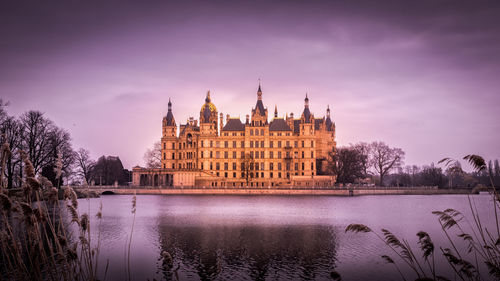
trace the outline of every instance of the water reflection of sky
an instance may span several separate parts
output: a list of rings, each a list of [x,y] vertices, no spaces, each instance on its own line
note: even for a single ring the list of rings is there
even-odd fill
[[[390,254],[389,250],[372,235],[344,233],[345,227],[351,223],[364,223],[375,229],[386,228],[410,241],[417,249],[417,231],[427,230],[436,244],[448,247],[437,222],[431,211],[452,207],[465,212],[468,207],[467,196],[446,195],[440,196],[289,197],[285,196],[266,197],[240,196],[138,196],[136,221],[133,233],[131,258],[132,276],[134,280],[159,279],[172,279],[176,272],[180,279],[201,280],[284,280],[295,279],[328,280],[332,269],[341,272],[343,280],[369,280],[377,276],[386,280],[399,280],[397,272],[379,257],[384,254]],[[131,196],[104,196],[100,199],[81,200],[80,209],[84,212],[88,211],[88,204],[93,215],[96,211],[101,200],[103,204],[103,218],[101,228],[101,271],[109,259],[108,280],[121,280],[125,278],[125,249],[132,225]],[[489,196],[475,196],[486,224],[493,222],[488,210]],[[165,250],[172,256],[173,262],[169,264],[160,254]],[[442,261],[437,263],[443,273],[450,271]],[[94,220],[93,229],[98,229]]]

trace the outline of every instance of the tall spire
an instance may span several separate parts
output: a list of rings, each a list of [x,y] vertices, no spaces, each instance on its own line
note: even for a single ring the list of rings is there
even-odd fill
[[[304,101],[305,101],[305,108],[309,108],[309,102],[308,95],[306,92],[306,97]]]
[[[210,94],[210,90],[208,90],[206,96],[206,100],[205,98],[206,103],[212,102],[211,101]]]
[[[257,94],[258,96],[258,100],[262,100],[262,92],[260,82],[260,78],[259,81],[259,85]]]
[[[275,105],[274,117],[277,118],[278,116],[277,105]]]
[[[171,112],[172,108],[172,105],[171,100],[169,97],[168,107],[168,111]]]

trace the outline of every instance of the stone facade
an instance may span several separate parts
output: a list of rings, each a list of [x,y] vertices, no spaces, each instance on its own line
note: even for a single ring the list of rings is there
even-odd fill
[[[169,101],[167,114],[162,121],[162,154],[161,169],[147,169],[139,167],[133,168],[133,184],[137,186],[181,186],[220,187],[272,187],[289,186],[326,187],[334,185],[335,177],[326,174],[326,163],[330,152],[336,147],[335,136],[335,126],[330,117],[330,110],[327,106],[325,117],[315,118],[309,109],[309,100],[306,94],[304,109],[299,119],[292,115],[279,119],[276,106],[274,112],[274,116],[269,122],[268,110],[263,106],[261,85],[258,86],[256,107],[252,109],[251,116],[247,115],[244,123],[238,118],[233,118],[227,115],[224,122],[223,112],[219,114],[216,107],[211,100],[210,92],[206,94],[205,103],[201,106],[199,122],[191,117],[186,124],[181,124],[177,136],[177,126],[173,115],[171,102]]]

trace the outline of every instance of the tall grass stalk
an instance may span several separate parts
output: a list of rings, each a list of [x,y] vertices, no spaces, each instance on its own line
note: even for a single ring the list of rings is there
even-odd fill
[[[417,233],[418,241],[422,255],[420,259],[411,248],[407,240],[400,240],[388,230],[382,229],[382,235],[374,231],[367,226],[360,224],[352,224],[346,227],[346,232],[365,233],[372,233],[394,252],[398,258],[416,274],[418,280],[461,280],[465,281],[474,280],[500,280],[500,234],[498,212],[500,197],[493,183],[492,176],[488,171],[491,186],[489,191],[493,202],[493,211],[495,219],[496,231],[492,234],[488,228],[483,224],[475,202],[469,195],[468,197],[469,209],[472,216],[472,222],[460,212],[452,208],[432,212],[437,218],[443,232],[451,248],[439,247],[440,252],[452,270],[453,276],[448,277],[440,276],[436,271],[434,254],[435,246],[427,232],[421,231]],[[476,171],[486,171],[486,164],[483,158],[477,155],[468,155],[463,158],[472,165]],[[391,257],[385,255],[381,256],[386,262],[394,264],[403,280],[408,280]],[[438,162],[447,165],[454,162],[452,159],[446,158]],[[467,247],[465,251],[456,246],[459,242],[466,243]],[[482,274],[482,267],[487,269],[487,277]],[[473,258],[472,262],[467,259]]]
[[[20,151],[25,168],[25,177],[22,184],[23,196],[8,196],[3,181],[0,177],[0,279],[13,280],[97,280],[97,268],[100,242],[100,234],[96,246],[91,243],[90,217],[87,213],[80,214],[78,210],[78,201],[75,191],[69,187],[64,187],[64,200],[58,200],[58,189],[53,187],[49,180],[40,176],[36,177],[32,164],[24,152]],[[2,145],[2,160],[5,154],[11,152],[6,145]],[[4,161],[0,161],[0,171],[3,171]],[[101,221],[102,215],[100,208],[97,218]],[[60,175],[60,171],[54,171]]]

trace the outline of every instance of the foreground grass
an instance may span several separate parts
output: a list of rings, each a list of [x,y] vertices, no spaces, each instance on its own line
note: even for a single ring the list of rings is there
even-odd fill
[[[358,224],[350,224],[345,230],[346,232],[363,233],[372,233],[390,249],[392,257],[388,255],[380,256],[388,263],[393,264],[403,280],[409,280],[413,279],[403,273],[401,266],[409,268],[417,280],[500,280],[500,232],[498,214],[500,198],[494,185],[490,174],[491,187],[490,192],[493,204],[492,209],[495,219],[496,229],[492,230],[483,225],[475,203],[468,197],[470,211],[473,219],[469,219],[460,212],[454,209],[431,212],[438,217],[439,224],[449,243],[448,247],[437,249],[428,233],[424,231],[417,232],[419,249],[422,253],[416,253],[410,246],[408,240],[399,238],[388,230],[383,229],[379,232],[373,230],[366,225]],[[435,254],[436,250],[438,255],[442,255],[452,270],[454,276],[442,276],[435,265]],[[486,171],[486,163],[482,157],[475,155],[469,155],[464,158],[478,171]],[[464,242],[467,246],[466,250],[460,250],[457,245]],[[340,275],[336,272],[332,272],[332,279],[340,280]],[[451,159],[445,158],[439,162],[447,164],[452,163]],[[488,272],[483,274],[480,267],[486,267]]]

